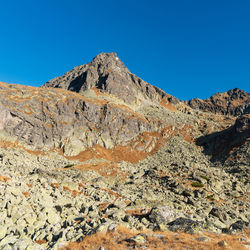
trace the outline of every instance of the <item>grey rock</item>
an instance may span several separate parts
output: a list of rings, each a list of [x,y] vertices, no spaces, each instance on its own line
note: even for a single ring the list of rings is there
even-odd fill
[[[181,217],[169,223],[168,222],[168,226],[169,230],[174,231],[174,232],[179,231],[193,234],[199,232],[202,228],[202,226],[200,222],[194,221],[193,220]]]
[[[211,209],[210,214],[220,219],[221,222],[224,222],[228,220],[228,216],[226,212],[225,213],[222,209],[216,208],[212,208],[212,211]]]
[[[230,225],[230,229],[234,231],[241,231],[245,228],[248,228],[249,226],[249,222],[241,221],[243,220],[239,220],[235,222]]]
[[[157,224],[158,225],[164,224],[165,225],[169,223],[171,221],[175,220],[176,218],[181,216],[181,213],[176,211],[172,208],[167,206],[159,206],[161,207],[156,207],[152,208],[151,213],[150,211],[149,217],[150,221]]]

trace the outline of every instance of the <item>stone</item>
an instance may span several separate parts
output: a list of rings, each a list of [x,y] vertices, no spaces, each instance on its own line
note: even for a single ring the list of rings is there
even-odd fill
[[[212,209],[209,214],[210,214],[220,219],[221,222],[224,222],[228,220],[228,216],[222,209],[216,208],[212,208]]]
[[[137,235],[136,235],[128,239],[127,241],[132,242],[138,244],[145,244],[146,242],[146,240],[145,235],[139,234]]]
[[[29,225],[33,225],[37,220],[37,217],[35,213],[28,213],[30,214],[26,214],[24,217],[24,218]]]
[[[224,240],[220,241],[219,240],[218,245],[221,247],[228,247],[228,243]]]
[[[199,232],[202,228],[200,223],[196,221],[193,221],[193,220],[181,217],[169,223],[168,222],[168,226],[169,230],[176,232],[179,231],[187,233],[191,233],[191,234]]]
[[[60,222],[60,217],[54,209],[50,208],[52,209],[46,209],[47,213],[47,219],[50,224],[56,224]]]
[[[238,231],[242,231],[243,229],[248,227],[249,225],[249,223],[241,220],[239,220],[235,222],[230,225],[230,229],[233,230]]]
[[[199,237],[195,239],[198,241],[205,242],[209,242],[211,239],[209,237],[203,236],[204,237]]]
[[[158,207],[153,207],[149,215],[149,217],[150,221],[157,224],[158,225],[167,224],[175,219],[181,215],[181,213],[176,211],[170,207],[166,206],[162,206]]]
[[[248,203],[250,154],[249,139],[249,94],[239,90],[235,90],[217,95],[208,101],[201,101],[196,110],[132,74],[128,70],[114,53],[103,53],[95,58],[91,63],[77,67],[63,76],[52,80],[42,88],[0,83],[0,213],[0,235],[4,244],[0,249],[10,249],[21,248],[22,243],[27,249],[56,249],[68,241],[80,241],[87,235],[98,232],[114,231],[120,227],[142,230],[181,231],[192,233],[203,231],[222,233],[239,233],[249,226]],[[147,236],[140,234],[134,240],[132,245],[147,243]],[[207,241],[201,235],[195,237],[197,241]],[[36,244],[35,240],[48,241],[41,245]]]
[[[0,240],[4,238],[6,236],[7,232],[7,226],[3,226],[5,225],[1,226],[0,227]]]
[[[161,90],[147,83],[133,74],[131,74],[115,53],[101,53],[94,58],[91,63],[74,68],[73,70],[68,72],[64,75],[53,79],[44,84],[42,87],[50,87],[67,89],[73,91],[83,94],[89,90],[95,88],[99,91],[108,93],[118,97],[127,103],[138,103],[143,98],[151,100],[158,101],[165,97],[167,101],[175,104],[179,103],[178,99],[165,93]]]
[[[0,241],[0,245],[1,247],[6,245],[7,244],[12,244],[12,245],[19,240],[14,236],[12,235],[9,235],[7,236]]]

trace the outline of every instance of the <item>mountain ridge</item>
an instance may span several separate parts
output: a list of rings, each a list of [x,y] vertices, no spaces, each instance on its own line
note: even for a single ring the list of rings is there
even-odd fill
[[[221,233],[240,233],[248,237],[247,230],[249,226],[249,195],[250,139],[249,94],[239,89],[230,90],[224,93],[218,93],[206,100],[195,99],[189,102],[183,102],[146,82],[129,72],[115,53],[102,53],[94,58],[91,63],[76,67],[62,76],[53,79],[41,87],[33,87],[11,84],[0,83],[0,184],[0,248],[6,249],[23,245],[37,249],[57,249],[71,242],[77,242],[88,239],[87,235],[97,235],[99,231],[107,235],[111,232],[119,233],[119,227],[125,227],[129,230],[150,230],[150,237],[156,237],[153,231],[157,230],[164,234],[169,231],[202,234],[208,232],[217,233],[219,238]],[[136,235],[141,239],[140,243],[125,237],[124,241],[128,242],[127,249],[147,244],[147,233]],[[158,239],[164,244],[165,236]]]
[[[189,101],[185,101],[186,104],[195,109],[198,109],[211,112],[218,113],[225,115],[239,116],[245,113],[249,113],[250,111],[250,94],[238,88],[234,88],[222,93],[217,93],[213,95],[209,98],[202,100],[198,98],[192,99]]]

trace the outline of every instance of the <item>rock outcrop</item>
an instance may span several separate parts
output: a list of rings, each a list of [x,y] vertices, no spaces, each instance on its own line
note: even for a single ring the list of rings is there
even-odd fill
[[[217,160],[221,159],[226,160],[233,152],[238,150],[238,148],[245,144],[249,146],[250,142],[250,114],[246,114],[237,118],[234,125],[225,130],[208,135],[198,138],[197,141],[198,145],[203,146],[207,154],[211,155],[213,160]],[[250,164],[250,161],[244,163],[246,164]],[[244,152],[243,155],[248,153]]]
[[[22,142],[36,150],[43,149],[49,149],[61,147],[67,155],[77,154],[82,151],[97,144],[106,148],[111,148],[117,145],[125,145],[133,139],[143,132],[157,131],[159,128],[148,122],[145,117],[126,106],[102,100],[86,98],[78,94],[63,90],[48,88],[36,88],[17,85],[11,85],[0,83],[0,98],[1,118],[0,127],[2,132],[6,132],[9,136],[13,136],[15,140]]]

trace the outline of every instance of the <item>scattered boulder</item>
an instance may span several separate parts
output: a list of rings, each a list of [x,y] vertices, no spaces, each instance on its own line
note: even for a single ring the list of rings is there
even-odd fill
[[[157,207],[153,207],[148,217],[151,222],[155,224],[155,226],[159,228],[160,229],[164,229],[164,226],[166,229],[166,225],[170,222],[181,216],[181,213],[178,212],[172,208],[168,206],[161,206]]]
[[[169,223],[168,222],[168,226],[169,230],[176,232],[181,231],[179,232],[191,233],[189,234],[197,233],[202,230],[204,230],[204,226],[203,223],[186,218],[182,217],[180,217],[175,220]]]

